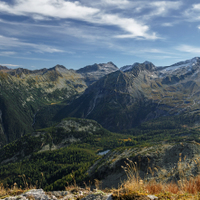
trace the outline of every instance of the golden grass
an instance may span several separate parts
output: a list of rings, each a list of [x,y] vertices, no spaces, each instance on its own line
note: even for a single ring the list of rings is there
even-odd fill
[[[121,186],[117,189],[113,189],[113,193],[114,199],[130,199],[133,194],[146,195],[155,195],[161,199],[200,199],[200,175],[186,179],[184,175],[184,170],[180,167],[182,166],[181,159],[180,159],[178,164],[179,166],[178,171],[179,169],[179,175],[181,179],[177,183],[171,182],[168,183],[160,181],[158,182],[153,178],[152,178],[148,181],[142,180],[139,176],[138,168],[137,163],[133,163],[131,160],[127,159],[126,166],[122,168],[124,169],[127,175],[127,180],[123,182]],[[153,175],[153,173],[150,167],[148,167],[148,171]],[[127,198],[124,197],[127,196]]]
[[[3,199],[1,198],[6,198],[8,196],[15,196],[20,194],[24,192],[25,191],[27,190],[22,190],[22,189],[18,187],[16,183],[13,184],[15,185],[10,188],[6,188],[2,185],[4,184],[0,184],[0,198]]]
[[[31,189],[41,188],[42,187],[43,179],[43,174],[41,171],[41,179],[38,183],[38,181],[36,181],[36,185],[34,187],[32,184],[28,183],[28,181],[29,180],[30,181],[31,180],[28,176],[28,180],[27,180],[26,176],[23,174],[24,175],[20,175],[18,176],[22,178],[24,184],[24,188],[22,190],[22,186],[18,187],[17,183],[13,183],[15,184],[9,188],[10,187],[5,187],[3,183],[0,183],[0,199],[7,198],[5,197],[12,196],[16,196],[25,192]]]

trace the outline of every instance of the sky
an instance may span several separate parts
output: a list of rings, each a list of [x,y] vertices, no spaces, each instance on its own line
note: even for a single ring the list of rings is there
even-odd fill
[[[110,61],[119,67],[137,62],[151,61],[155,66],[165,66],[196,57],[200,57],[200,2],[196,0],[162,1],[146,0],[80,0],[76,1],[72,0],[0,0],[0,65],[6,66],[10,68],[16,68],[20,67],[33,70],[43,68],[49,68],[58,64],[63,65],[69,69],[78,69],[96,63],[106,63]]]

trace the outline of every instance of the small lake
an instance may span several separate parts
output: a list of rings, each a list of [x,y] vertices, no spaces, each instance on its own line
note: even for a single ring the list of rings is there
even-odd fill
[[[107,151],[99,152],[98,155],[103,155],[107,154],[110,150],[105,150]]]

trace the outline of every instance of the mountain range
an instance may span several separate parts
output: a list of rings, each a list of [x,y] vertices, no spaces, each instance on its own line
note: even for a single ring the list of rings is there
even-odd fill
[[[69,70],[60,64],[50,69],[32,70],[34,71],[21,68],[15,69],[11,69],[1,66],[0,71],[1,97],[0,95],[0,128],[1,146],[14,140],[35,129],[48,127],[66,117],[73,117],[94,119],[104,127],[111,131],[119,132],[133,128],[147,121],[172,116],[183,116],[189,119],[194,126],[198,126],[199,122],[199,115],[200,91],[199,87],[200,83],[199,79],[200,75],[200,58],[196,57],[192,59],[176,63],[170,66],[156,67],[152,62],[136,63],[119,68],[111,62],[100,64],[89,65],[78,70]]]
[[[119,132],[125,130],[133,128],[144,122],[164,117],[175,116],[184,116],[189,119],[189,121],[193,120],[193,125],[197,126],[199,122],[199,116],[200,90],[199,86],[200,66],[200,58],[193,58],[193,59],[177,63],[171,66],[159,67],[154,66],[151,62],[137,63],[123,67],[117,71],[106,75],[88,87],[80,97],[76,99],[68,106],[66,106],[59,111],[53,120],[70,116],[93,119],[100,123],[105,128],[111,131]]]
[[[180,154],[186,163],[191,163],[189,175],[198,173],[198,164],[193,161],[198,158],[199,146],[200,111],[199,107],[200,101],[200,58],[196,57],[190,60],[182,61],[169,66],[157,67],[152,62],[136,63],[119,68],[111,62],[99,64],[89,65],[78,70],[69,70],[60,64],[50,69],[30,70],[21,68],[15,69],[0,66],[0,137],[1,141],[0,156],[0,179],[3,184],[11,186],[15,183],[25,186],[20,175],[27,176],[30,185],[38,184],[47,190],[64,189],[67,182],[73,183],[75,175],[77,183],[85,181],[99,179],[103,179],[103,187],[111,186],[115,187],[126,176],[121,167],[127,157],[136,162],[142,161],[141,177],[146,172],[148,165],[153,166],[159,163],[161,169],[165,171],[163,178],[169,172],[173,174],[173,180],[177,178]],[[168,159],[169,155],[174,158]]]
[[[48,69],[45,68],[40,70],[31,70],[20,68],[14,69],[10,69],[6,67],[0,66],[0,85],[1,89],[0,96],[0,130],[1,146],[23,136],[25,134],[34,130],[34,126],[36,119],[35,117],[38,112],[43,109],[48,111],[55,107],[59,104],[58,108],[62,107],[62,101],[65,105],[84,92],[87,87],[88,81],[88,74],[85,75],[77,72],[74,70],[67,70],[64,66],[60,65],[56,65],[55,67]],[[90,70],[95,71],[90,73],[92,77],[93,72],[95,74],[92,80],[89,79],[91,83],[106,74],[116,70],[114,65],[112,63],[98,65],[101,66],[101,73],[97,74],[95,69],[97,64],[87,67]],[[103,67],[107,69],[108,64],[110,68],[113,65],[113,69],[103,71]]]

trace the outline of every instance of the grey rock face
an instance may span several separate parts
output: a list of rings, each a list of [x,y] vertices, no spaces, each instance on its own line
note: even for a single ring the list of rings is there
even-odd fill
[[[109,63],[105,63],[99,64],[89,65],[76,71],[76,72],[80,74],[84,77],[87,84],[88,85],[96,81],[102,77],[110,73],[114,72],[118,70],[117,66],[112,63],[113,62],[107,62]]]
[[[147,195],[147,198],[148,196],[151,200],[155,200],[159,198],[153,195]]]
[[[3,200],[26,200],[30,199],[41,200],[57,200],[57,198],[55,196],[51,195],[52,196],[46,195],[46,193],[41,189],[31,189],[33,190],[29,190],[29,191],[24,193],[21,195],[13,197],[8,197]]]
[[[83,200],[112,200],[112,198],[111,194],[105,195],[107,194],[101,193],[100,194],[98,193],[96,194],[91,194],[82,199]]]

